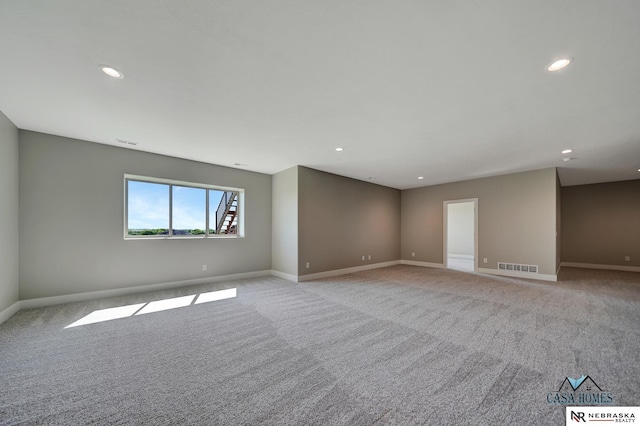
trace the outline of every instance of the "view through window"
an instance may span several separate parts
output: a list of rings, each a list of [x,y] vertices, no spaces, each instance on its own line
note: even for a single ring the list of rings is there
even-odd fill
[[[225,188],[209,185],[140,177],[125,176],[125,238],[178,237],[215,237],[240,235],[241,221],[240,203],[243,190],[238,188]]]

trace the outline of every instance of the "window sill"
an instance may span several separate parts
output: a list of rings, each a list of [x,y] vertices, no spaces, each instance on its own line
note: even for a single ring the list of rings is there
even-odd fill
[[[124,237],[124,240],[129,241],[143,240],[147,241],[152,240],[208,240],[231,239],[235,239],[244,238],[244,236],[236,235],[220,235],[218,236],[161,236],[148,236],[132,237],[128,236]]]

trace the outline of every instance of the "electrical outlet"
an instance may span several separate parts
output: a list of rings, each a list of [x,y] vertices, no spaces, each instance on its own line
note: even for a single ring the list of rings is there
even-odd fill
[[[415,252],[412,252],[412,257],[415,257]]]
[[[630,256],[625,256],[625,261],[629,262],[630,260]]]
[[[485,264],[488,263],[488,259],[486,258],[484,258],[483,261]]]
[[[371,255],[368,255],[368,260],[371,260]]]
[[[306,262],[306,269],[309,269],[310,267],[310,262]]]
[[[202,265],[202,271],[207,271],[207,265],[205,264],[206,265]]]

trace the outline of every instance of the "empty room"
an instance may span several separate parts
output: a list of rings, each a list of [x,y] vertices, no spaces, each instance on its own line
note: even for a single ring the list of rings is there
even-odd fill
[[[630,422],[640,417],[640,25],[640,4],[636,0],[544,2],[403,1],[137,1],[133,2],[12,0],[0,2],[0,345],[0,425],[54,424],[333,425],[499,425],[516,423],[559,425],[598,421]]]

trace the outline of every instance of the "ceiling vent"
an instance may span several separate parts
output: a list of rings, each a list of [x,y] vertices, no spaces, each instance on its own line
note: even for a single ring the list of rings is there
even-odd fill
[[[123,144],[135,146],[139,144],[137,142],[133,142],[120,139],[116,139],[118,142]]]
[[[527,272],[530,273],[538,273],[538,267],[539,266],[535,265],[516,264],[512,263],[498,262],[498,270],[507,271]]]

